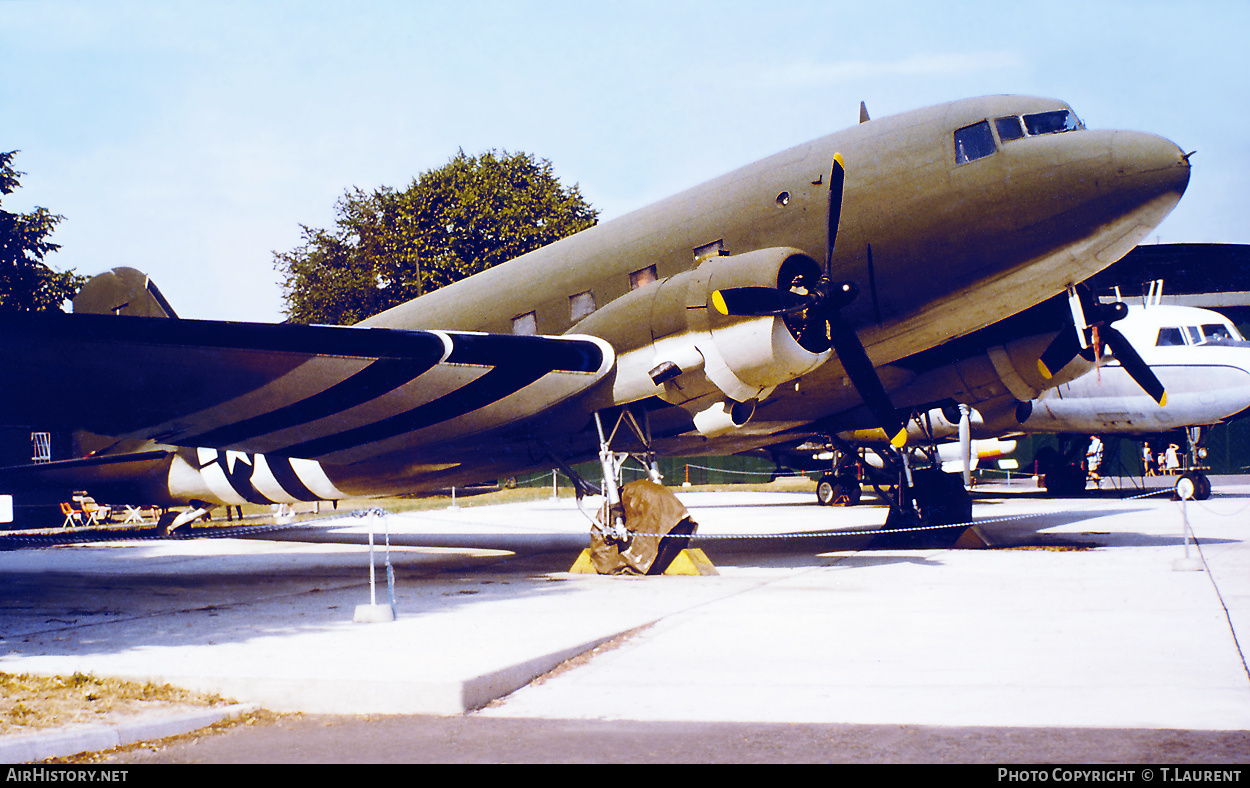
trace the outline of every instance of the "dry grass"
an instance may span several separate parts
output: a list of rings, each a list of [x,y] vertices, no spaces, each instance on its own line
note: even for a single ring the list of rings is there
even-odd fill
[[[34,732],[39,729],[87,723],[107,723],[125,717],[158,709],[223,705],[230,702],[216,695],[203,695],[167,685],[133,682],[76,673],[69,677],[0,673],[0,735]]]

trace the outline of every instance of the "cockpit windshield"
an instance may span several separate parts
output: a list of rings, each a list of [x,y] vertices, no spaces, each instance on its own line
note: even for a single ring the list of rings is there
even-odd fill
[[[1248,346],[1250,343],[1246,342],[1234,326],[1226,324],[1204,324],[1200,326],[1170,327],[1160,328],[1156,337],[1156,346],[1213,345]]]
[[[1074,113],[1065,109],[1040,113],[1025,115],[1023,117],[1025,127],[1029,135],[1039,135],[1066,132],[1082,129],[1084,126]]]
[[[1231,344],[1245,342],[1239,333],[1234,327],[1222,324],[1205,324],[1201,326],[1203,344]]]

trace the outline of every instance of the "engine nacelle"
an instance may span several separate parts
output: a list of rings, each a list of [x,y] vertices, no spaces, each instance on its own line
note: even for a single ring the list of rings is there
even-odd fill
[[[719,402],[724,403],[723,414],[735,410],[734,403],[746,403],[765,398],[779,385],[811,371],[830,357],[832,351],[814,352],[801,346],[785,317],[726,317],[712,308],[712,294],[717,290],[746,287],[790,289],[795,281],[814,283],[821,270],[813,259],[793,248],[770,248],[743,254],[709,258],[690,270],[656,284],[644,299],[642,290],[608,306],[579,326],[579,331],[595,333],[610,340],[613,322],[628,318],[605,313],[627,309],[634,320],[649,313],[651,342],[619,357],[613,397],[618,404],[656,396],[695,413],[706,413]],[[725,427],[726,419],[717,419],[716,435]],[[730,428],[741,425],[729,418]]]

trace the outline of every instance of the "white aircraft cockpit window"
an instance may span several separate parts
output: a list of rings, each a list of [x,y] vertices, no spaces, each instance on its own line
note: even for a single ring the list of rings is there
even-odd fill
[[[592,292],[586,291],[569,297],[570,307],[570,321],[574,324],[593,313],[596,309],[596,303]]]
[[[1071,110],[1057,110],[1048,112],[1027,115],[1023,117],[1025,127],[1030,135],[1038,135],[1067,132],[1083,129],[1084,125]]]
[[[515,335],[537,335],[536,318],[536,313],[532,311],[513,318],[512,325],[512,333]]]
[[[1201,344],[1202,340],[1202,336],[1197,326],[1188,326],[1184,328],[1185,336],[1188,344],[1193,345]]]
[[[1204,344],[1230,344],[1244,341],[1239,333],[1234,327],[1223,324],[1203,324],[1201,328]]]
[[[1006,142],[1023,138],[1025,136],[1019,116],[1008,116],[999,118],[995,120],[995,126],[999,136],[1000,141]]]
[[[996,152],[996,148],[993,136],[987,120],[954,131],[955,155],[956,164],[962,164],[986,157]]]
[[[1160,347],[1167,346],[1183,346],[1185,343],[1184,337],[1180,329],[1175,327],[1165,327],[1159,329],[1156,341],[1156,346]]]

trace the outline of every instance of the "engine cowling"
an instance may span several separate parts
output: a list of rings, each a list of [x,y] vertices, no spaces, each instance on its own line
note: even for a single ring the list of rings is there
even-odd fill
[[[619,403],[657,396],[694,414],[715,411],[741,414],[750,410],[734,406],[766,398],[777,386],[811,371],[830,357],[828,348],[816,353],[799,343],[798,321],[781,316],[727,317],[712,308],[712,294],[718,290],[746,287],[799,288],[816,281],[821,269],[813,259],[794,248],[769,248],[738,255],[711,257],[692,269],[657,284],[645,307],[650,315],[650,343],[619,356],[614,398]],[[626,296],[600,312],[610,312],[619,305],[636,316],[644,309],[640,298]],[[741,425],[736,417],[711,420],[705,414],[704,421],[718,425],[713,435]],[[595,320],[607,326],[614,316],[598,313]],[[590,332],[584,324],[579,330]]]

